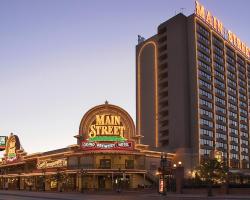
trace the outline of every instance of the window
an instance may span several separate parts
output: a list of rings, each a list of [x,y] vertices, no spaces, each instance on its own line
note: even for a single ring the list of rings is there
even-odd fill
[[[222,41],[221,41],[215,37],[213,37],[213,41],[219,45],[219,46],[223,47],[223,45]]]
[[[224,91],[217,88],[214,88],[215,92],[216,93],[224,97],[225,97],[225,92]]]
[[[247,125],[243,124],[240,124],[240,128],[247,130]]]
[[[230,63],[235,63],[235,60],[229,56],[227,56],[227,61],[232,62]]]
[[[200,125],[204,125],[209,127],[212,128],[213,128],[213,123],[210,121],[204,119],[200,119]]]
[[[205,139],[200,139],[200,144],[206,146],[211,146],[212,148],[213,145],[213,141]]]
[[[216,120],[221,121],[225,123],[226,123],[226,118],[222,116],[218,115],[216,115]]]
[[[221,73],[215,70],[214,73],[214,74],[224,80],[224,75]]]
[[[215,84],[217,84],[223,88],[225,88],[225,84],[219,80],[215,78],[214,81]]]
[[[245,74],[244,74],[240,71],[238,71],[238,75],[244,77],[245,79]]]
[[[234,86],[235,88],[236,86],[236,82],[229,79],[228,80],[228,84],[230,84]]]
[[[230,149],[236,151],[238,151],[238,146],[234,145],[230,145]]]
[[[238,124],[237,121],[232,121],[234,120],[229,119],[229,124],[235,126],[236,128]]]
[[[203,53],[199,51],[198,52],[198,57],[201,58],[210,63],[211,62],[211,58],[206,55]]]
[[[228,107],[237,111],[237,106],[234,105],[230,103],[227,104],[230,106]]]
[[[241,114],[243,114],[247,116],[247,111],[241,108],[239,108]]]
[[[209,108],[212,108],[212,103],[209,102],[205,100],[201,99],[198,101],[200,101],[200,105],[203,105]]]
[[[201,25],[197,24],[198,30],[203,34],[207,36],[209,36],[209,32],[203,27]]]
[[[237,119],[237,114],[233,112],[229,111],[228,112],[228,113],[230,117],[235,117],[233,118]]]
[[[244,144],[248,146],[249,142],[246,140],[241,140],[241,144]]]
[[[233,133],[232,134],[238,135],[238,130],[233,128],[229,128],[229,133]]]
[[[227,144],[219,142],[216,142],[215,146],[217,147],[215,148],[220,148],[227,149]]]
[[[233,73],[229,71],[228,70],[227,75],[228,77],[234,80],[236,79],[236,75]]]
[[[212,94],[209,93],[201,89],[199,89],[200,96],[201,95],[205,96],[209,99],[212,99]]]
[[[209,45],[210,44],[209,40],[202,35],[198,33],[197,34],[198,39],[199,39],[205,43]]]
[[[238,138],[234,137],[231,137],[231,141],[237,143],[238,143]]]
[[[228,94],[228,99],[234,102],[234,103],[238,103],[237,102],[236,98]]]
[[[222,130],[222,131],[226,132],[226,126],[220,124],[216,124],[216,129],[218,130]]]
[[[250,161],[249,160],[249,159],[248,155],[242,155],[242,160]]]
[[[199,42],[197,42],[197,46],[201,49],[208,53],[209,55],[210,53],[210,49],[201,43]]]
[[[246,96],[240,93],[239,94],[240,98],[244,99],[242,100],[247,100]]]
[[[222,57],[223,55],[223,50],[222,50],[216,46],[213,46],[213,49],[217,51],[216,52],[220,54]]]
[[[202,80],[199,80],[200,85],[201,85],[211,90],[212,87],[211,84],[208,83]]]
[[[247,104],[245,102],[239,101],[240,106],[245,107],[247,107]]]
[[[199,60],[198,61],[198,65],[203,68],[211,72],[211,67],[203,62]]]
[[[225,109],[220,107],[216,105],[215,108],[215,110],[220,112],[224,114],[226,114],[226,110]]]
[[[210,81],[211,81],[211,75],[208,74],[201,70],[199,70],[199,75],[203,77],[204,77]]]
[[[222,99],[218,97],[215,97],[215,100],[216,102],[221,104],[224,105],[226,104],[225,100]]]
[[[239,87],[239,91],[243,93],[246,93],[246,89],[240,86]]]
[[[219,133],[216,132],[216,139],[220,139],[227,140],[227,136],[225,134]]]
[[[241,136],[248,138],[249,137],[248,133],[244,132],[241,131],[240,134],[241,132]]]
[[[125,168],[128,169],[134,169],[134,160],[125,160]]]
[[[214,58],[218,60],[219,62],[223,63],[224,59],[223,61],[223,58],[215,53],[214,56]]]
[[[200,149],[200,154],[203,155],[210,155],[211,150],[205,149]]]
[[[232,153],[231,155],[230,153],[230,159],[239,159],[239,158],[238,154],[236,154]]]
[[[230,70],[234,72],[236,71],[236,70],[235,66],[234,66],[229,63],[226,64],[228,70]]]
[[[201,135],[205,135],[211,137],[213,137],[213,132],[210,130],[208,130],[200,128],[200,133]]]
[[[111,160],[109,159],[101,159],[100,162],[100,168],[103,169],[110,169],[111,167]]]
[[[236,90],[230,87],[228,87],[228,91],[229,91],[235,95],[236,95]]]
[[[200,109],[200,113],[201,115],[205,115],[209,117],[210,118],[212,118],[213,115],[212,112],[206,111],[208,110]]]
[[[213,63],[215,69],[219,70],[224,72],[224,67],[220,64],[216,62]]]
[[[248,153],[248,148],[243,148],[245,147],[241,148],[241,151],[247,153]]]

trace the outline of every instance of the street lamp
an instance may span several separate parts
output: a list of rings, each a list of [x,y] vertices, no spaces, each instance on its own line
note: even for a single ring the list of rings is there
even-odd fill
[[[167,158],[166,154],[162,153],[161,156],[160,165],[159,172],[160,170],[159,176],[160,174],[159,179],[159,193],[163,194],[161,195],[166,195],[166,182],[165,178],[167,167]]]

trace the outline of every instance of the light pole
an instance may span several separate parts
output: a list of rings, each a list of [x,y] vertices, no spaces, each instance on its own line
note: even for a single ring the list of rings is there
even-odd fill
[[[80,170],[81,178],[81,184],[82,182],[81,187],[81,191],[83,194],[84,190],[83,182],[83,178],[87,173],[87,171],[83,169]]]
[[[166,154],[162,153],[161,156],[160,164],[159,173],[159,189],[158,189],[160,194],[165,195],[166,195],[166,182],[165,178],[167,165],[167,158]]]

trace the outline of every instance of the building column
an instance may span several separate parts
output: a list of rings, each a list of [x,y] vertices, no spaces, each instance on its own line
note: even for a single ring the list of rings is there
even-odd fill
[[[111,181],[112,186],[112,190],[113,190],[114,180],[113,181],[114,176],[113,175],[113,171],[111,175],[111,179],[112,183]]]
[[[145,189],[146,177],[146,171],[143,175],[143,185]]]

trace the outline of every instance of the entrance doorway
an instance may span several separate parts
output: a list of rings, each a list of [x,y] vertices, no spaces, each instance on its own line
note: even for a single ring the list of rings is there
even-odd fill
[[[106,177],[104,176],[98,176],[98,188],[101,189],[105,189],[105,185]]]

